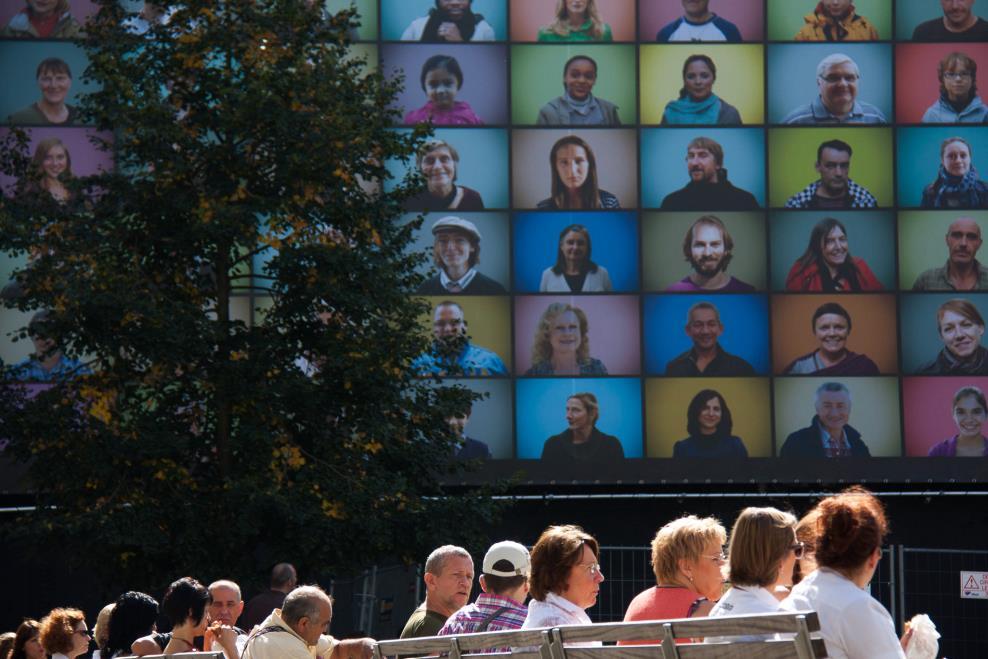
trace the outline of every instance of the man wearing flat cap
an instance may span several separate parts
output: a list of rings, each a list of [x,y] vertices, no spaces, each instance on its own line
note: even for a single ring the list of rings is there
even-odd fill
[[[418,294],[433,295],[456,294],[460,293],[475,295],[506,294],[505,288],[501,284],[477,271],[476,266],[479,261],[481,235],[476,225],[468,220],[455,216],[446,216],[436,221],[431,229],[434,236],[433,255],[434,263],[439,272],[422,283],[417,290]]]
[[[482,592],[474,603],[464,606],[448,618],[438,635],[449,635],[490,631],[519,630],[527,617],[527,609],[524,604],[529,591],[528,579],[530,575],[531,567],[529,552],[522,544],[512,541],[501,541],[491,546],[484,557],[480,582]]]

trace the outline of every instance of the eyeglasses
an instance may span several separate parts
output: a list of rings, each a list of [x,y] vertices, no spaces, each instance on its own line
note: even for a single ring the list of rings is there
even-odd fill
[[[947,79],[954,80],[958,80],[971,79],[972,77],[971,72],[944,72],[943,77]]]
[[[805,552],[805,544],[802,542],[798,542],[793,545],[790,548],[793,552],[796,559],[802,558]]]
[[[855,74],[847,74],[843,75],[839,74],[829,74],[825,76],[821,76],[821,79],[830,84],[835,84],[843,81],[848,84],[853,84],[857,82],[859,78],[859,76]]]
[[[716,555],[702,555],[703,558],[706,558],[718,563],[722,563],[728,560],[727,554],[723,551]]]
[[[592,576],[597,575],[602,575],[601,567],[600,564],[595,562],[590,564],[578,564],[582,567]]]

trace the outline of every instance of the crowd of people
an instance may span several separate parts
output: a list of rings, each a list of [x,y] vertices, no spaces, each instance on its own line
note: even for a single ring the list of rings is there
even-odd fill
[[[867,592],[878,565],[889,526],[882,503],[866,489],[857,486],[823,499],[801,519],[773,507],[748,507],[740,512],[729,535],[719,519],[687,515],[661,526],[651,543],[651,561],[656,583],[634,597],[625,608],[625,622],[794,611],[817,611],[829,656],[851,658],[904,657],[911,631],[898,638],[889,612]],[[0,659],[71,659],[87,654],[95,640],[94,659],[205,651],[222,652],[227,659],[370,659],[376,642],[371,638],[336,639],[329,635],[333,598],[316,585],[298,585],[295,567],[283,562],[272,570],[271,589],[244,604],[238,584],[224,578],[205,586],[191,576],[178,579],[167,588],[160,603],[148,594],[128,590],[101,610],[91,631],[82,610],[58,607],[39,620],[24,620],[15,632],[0,636]],[[430,554],[424,566],[425,599],[408,618],[400,639],[593,623],[587,611],[598,602],[603,575],[599,541],[577,525],[553,525],[544,530],[530,551],[520,542],[506,540],[493,543],[482,560],[478,598],[469,603],[476,570],[469,551],[454,545],[443,545]],[[160,614],[169,621],[172,630],[161,634],[155,626]],[[682,638],[680,643],[717,642],[723,638]]]

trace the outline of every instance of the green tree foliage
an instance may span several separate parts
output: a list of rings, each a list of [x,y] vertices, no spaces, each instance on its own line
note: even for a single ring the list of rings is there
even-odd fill
[[[407,364],[428,345],[419,328],[427,307],[409,297],[421,278],[414,271],[422,256],[406,254],[413,226],[396,222],[401,200],[420,185],[410,178],[383,191],[386,159],[409,159],[423,135],[392,131],[395,86],[351,56],[346,39],[355,18],[349,11],[328,17],[302,0],[189,0],[159,3],[172,12],[168,20],[139,28],[115,0],[102,0],[83,41],[92,65],[85,75],[100,89],[84,101],[84,116],[111,138],[116,170],[70,182],[71,199],[60,203],[23,185],[0,216],[0,249],[31,256],[17,276],[23,294],[6,304],[53,311],[48,330],[68,353],[80,357],[95,373],[67,380],[31,398],[9,387],[0,398],[3,429],[19,459],[30,462],[39,511],[18,526],[64,547],[119,588],[158,588],[180,574],[248,578],[276,560],[292,560],[311,571],[345,569],[391,555],[417,559],[442,541],[470,542],[496,512],[481,492],[448,495],[440,482],[460,469],[450,459],[454,441],[443,419],[473,397],[463,389],[440,389],[409,377]],[[265,296],[256,324],[240,320],[231,308],[231,297],[252,288]],[[271,256],[264,272],[251,274],[252,258]],[[296,366],[300,358],[316,366],[314,376]],[[39,175],[27,169],[21,182]]]

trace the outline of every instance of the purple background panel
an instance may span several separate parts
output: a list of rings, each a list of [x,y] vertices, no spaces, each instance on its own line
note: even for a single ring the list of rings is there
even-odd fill
[[[588,338],[590,345],[590,356],[602,361],[606,367],[609,375],[638,375],[640,371],[640,336],[639,305],[637,296],[567,296],[520,296],[515,298],[515,334],[516,374],[521,375],[532,366],[532,347],[539,319],[549,305],[557,302],[570,304],[583,310],[588,319]]]
[[[420,82],[422,64],[431,56],[440,54],[455,57],[463,73],[463,84],[456,96],[456,101],[466,101],[486,125],[508,124],[507,83],[507,47],[503,45],[476,44],[382,44],[380,52],[382,69],[388,77],[393,76],[397,69],[403,69],[405,77],[404,90],[398,94],[394,105],[402,109],[403,114],[422,107],[428,100]]]
[[[763,0],[712,0],[709,9],[713,12],[736,25],[741,33],[744,42],[754,42],[763,40],[764,11]],[[646,43],[655,41],[656,35],[662,27],[683,15],[683,8],[680,0],[639,0],[639,18],[640,40]]]
[[[952,409],[953,396],[961,387],[975,385],[988,393],[988,377],[908,377],[903,379],[903,401],[905,455],[925,457],[932,446],[957,434],[958,430],[953,420]]]
[[[549,157],[554,142],[567,135],[577,135],[589,144],[595,155],[599,188],[616,195],[622,208],[633,208],[637,206],[637,155],[636,133],[634,129],[580,128],[514,130],[512,136],[513,187],[512,192],[513,206],[517,208],[534,208],[538,202],[551,196],[551,175]]]
[[[85,22],[89,17],[97,11],[96,5],[90,0],[69,0],[69,8],[72,15],[75,19],[81,23]],[[0,26],[6,26],[7,22],[16,14],[20,12],[25,8],[26,4],[23,0],[4,0],[0,5]]]
[[[71,160],[71,169],[74,176],[87,176],[96,174],[100,171],[111,171],[113,167],[112,153],[108,151],[101,151],[89,141],[89,137],[95,135],[105,140],[112,140],[112,133],[105,132],[101,133],[89,128],[51,128],[38,127],[26,129],[30,136],[29,154],[33,156],[37,143],[48,137],[57,137],[62,140],[69,152]],[[8,176],[0,176],[0,187],[5,191],[13,184],[13,178]],[[5,129],[0,131],[0,139],[8,133]]]

